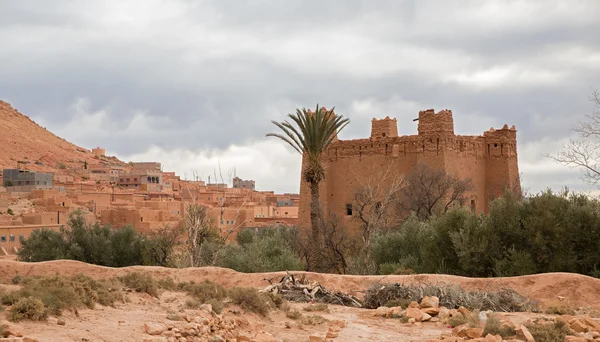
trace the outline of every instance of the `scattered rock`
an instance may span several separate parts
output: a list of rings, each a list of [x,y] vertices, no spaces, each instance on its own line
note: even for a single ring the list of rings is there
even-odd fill
[[[374,316],[387,316],[390,310],[390,308],[386,307],[378,307],[375,311]]]
[[[58,318],[57,324],[60,325],[64,326],[65,324],[66,326],[66,320],[64,318],[60,317],[61,318]]]
[[[522,325],[515,329],[517,336],[517,338],[523,341],[531,342],[535,342],[534,338],[525,326]]]
[[[423,317],[423,313],[418,309],[413,307],[409,307],[408,310],[407,308],[404,315],[410,319],[412,318],[413,319],[418,322],[420,322],[421,321]]]
[[[326,342],[326,338],[318,335],[310,335],[309,338],[309,342]]]
[[[435,296],[425,296],[422,300],[420,306],[421,309],[426,308],[438,308],[439,306],[439,298]]]
[[[422,312],[432,316],[438,315],[440,311],[440,308],[435,308],[429,307],[431,308],[422,308],[421,311]]]
[[[210,304],[202,304],[200,307],[201,310],[204,310],[210,313],[213,311],[212,305]]]
[[[469,310],[462,306],[457,310],[457,311],[466,317],[469,317],[471,313]]]
[[[165,329],[165,328],[164,324],[160,323],[152,322],[146,322],[144,325],[144,329],[148,335],[160,335]]]
[[[474,339],[479,338],[483,336],[483,329],[481,328],[467,328],[465,331],[466,336],[472,339]]]

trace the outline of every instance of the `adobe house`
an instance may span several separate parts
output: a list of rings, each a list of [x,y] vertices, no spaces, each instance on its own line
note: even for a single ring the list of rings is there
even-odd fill
[[[3,169],[3,184],[7,189],[9,191],[16,191],[25,192],[38,189],[52,189],[53,173],[38,172],[19,169]]]
[[[398,136],[397,122],[395,118],[372,119],[371,137],[352,140],[340,140],[335,138],[323,155],[326,176],[320,187],[320,199],[323,212],[333,213],[344,222],[350,223],[353,215],[352,206],[354,194],[362,179],[373,176],[375,172],[389,166],[399,175],[408,175],[417,163],[423,163],[433,168],[440,168],[450,175],[457,176],[461,179],[471,179],[474,189],[466,194],[471,208],[477,212],[487,212],[489,208],[489,201],[500,196],[506,188],[521,193],[518,167],[516,129],[507,125],[500,129],[491,129],[478,136],[464,136],[455,134],[452,112],[444,109],[436,114],[433,109],[419,111],[417,135]],[[303,225],[310,226],[310,189],[308,184],[301,178],[300,197],[300,221]]]
[[[234,177],[233,180],[233,188],[240,188],[249,189],[253,191],[255,190],[255,181],[253,180],[242,180],[242,179],[238,177]]]

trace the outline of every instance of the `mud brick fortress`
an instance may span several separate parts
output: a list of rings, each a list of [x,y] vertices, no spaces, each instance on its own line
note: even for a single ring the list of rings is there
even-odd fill
[[[467,206],[478,212],[487,212],[489,208],[489,201],[501,195],[506,188],[520,193],[520,186],[517,155],[516,128],[505,125],[500,129],[491,128],[478,136],[467,136],[455,135],[453,118],[451,110],[443,110],[437,113],[432,109],[418,112],[418,135],[398,136],[397,120],[388,118],[372,120],[371,134],[370,138],[350,140],[335,140],[325,152],[324,161],[326,172],[326,179],[321,183],[320,197],[323,213],[333,213],[344,223],[352,225],[352,206],[355,190],[360,185],[362,180],[372,177],[385,168],[389,168],[401,175],[408,175],[416,164],[422,163],[434,168],[441,168],[448,174],[464,179],[471,179],[473,190],[467,193]],[[310,187],[301,178],[300,197],[300,223],[307,226],[310,222]]]

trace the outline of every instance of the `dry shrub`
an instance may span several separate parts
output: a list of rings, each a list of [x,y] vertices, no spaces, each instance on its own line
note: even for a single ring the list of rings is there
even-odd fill
[[[287,312],[286,313],[286,317],[291,318],[289,319],[297,320],[303,317],[302,313],[298,310],[292,310]]]
[[[170,291],[177,289],[178,286],[177,285],[172,278],[166,278],[162,279],[159,279],[157,282],[158,286],[162,289],[167,290],[172,290]]]
[[[107,306],[112,306],[117,301],[122,301],[123,297],[118,285],[112,281],[97,281],[89,277],[80,274],[69,278],[57,276],[45,277],[30,277],[24,278],[21,282],[22,288],[18,291],[6,295],[7,298],[3,297],[3,301],[12,301],[15,297],[22,298],[32,297],[39,299],[44,303],[47,313],[56,315],[60,315],[63,310],[82,307],[93,309],[97,303]]]
[[[395,300],[390,300],[385,303],[384,306],[389,307],[397,307],[399,306],[403,308],[407,308],[411,302],[411,300],[409,299],[393,299]]]
[[[219,284],[207,280],[198,284],[194,283],[189,283],[182,286],[183,290],[193,297],[203,303],[207,303],[211,300],[221,300],[225,298],[227,294],[227,292],[225,288]]]
[[[271,301],[269,297],[262,293],[259,293],[256,289],[248,287],[235,287],[229,290],[229,296],[233,303],[239,305],[243,308],[260,314],[264,316],[268,314],[271,305]]]
[[[500,317],[496,314],[492,314],[488,316],[484,329],[483,335],[486,336],[487,334],[498,335],[502,336],[503,339],[508,339],[511,337],[516,335],[515,329],[513,327],[502,324]]]
[[[169,313],[168,315],[167,313],[166,319],[172,321],[183,321],[184,319],[179,315],[175,313]]]
[[[481,323],[479,316],[479,310],[475,310],[468,315],[466,316],[461,313],[457,313],[448,319],[448,324],[454,327],[468,323],[470,327],[478,327],[482,324]]]
[[[313,312],[321,311],[325,312],[329,312],[328,305],[323,303],[319,303],[319,304],[308,305],[303,308],[304,311]]]
[[[301,319],[301,324],[306,325],[318,325],[326,322],[329,321],[322,316],[318,315],[309,315],[307,316],[303,316]]]
[[[158,297],[158,284],[151,275],[147,273],[136,272],[132,272],[118,278],[125,286],[137,292],[141,292],[146,293],[154,297]]]
[[[560,301],[562,302],[553,302],[552,304],[548,305],[544,311],[546,314],[567,315],[573,315],[577,314],[575,309],[571,304],[564,302]]]
[[[38,321],[47,319],[47,312],[43,302],[40,299],[32,297],[26,297],[18,300],[11,308],[9,319],[15,322],[25,319],[36,320]]]
[[[531,335],[534,337],[535,341],[554,342],[563,342],[566,336],[572,334],[571,330],[565,321],[557,320],[554,322],[541,323],[535,322],[532,324],[525,324],[526,328],[530,331]]]
[[[440,300],[439,305],[449,308],[458,308],[462,305],[470,310],[475,309],[508,312],[536,311],[539,305],[511,289],[505,288],[495,291],[468,291],[457,285],[439,284],[411,285],[397,284],[385,284],[375,283],[366,292],[364,303],[364,307],[372,309],[382,306],[391,301],[399,301],[399,300],[420,302],[424,296],[437,296]]]

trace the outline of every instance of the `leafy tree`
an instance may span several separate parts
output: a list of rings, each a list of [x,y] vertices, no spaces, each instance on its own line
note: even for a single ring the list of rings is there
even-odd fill
[[[321,217],[319,195],[319,187],[321,182],[325,177],[325,169],[322,162],[322,154],[334,140],[339,132],[349,123],[349,119],[334,113],[334,108],[328,111],[324,108],[317,105],[314,113],[305,108],[297,109],[295,114],[287,114],[292,123],[287,121],[281,122],[272,121],[283,133],[268,133],[267,136],[277,137],[290,145],[299,153],[303,155],[303,169],[302,173],[303,179],[310,185],[311,199],[310,211],[312,242],[312,248],[309,265],[309,269],[317,271],[320,267],[318,257],[318,253],[322,245],[320,233],[320,223]]]

